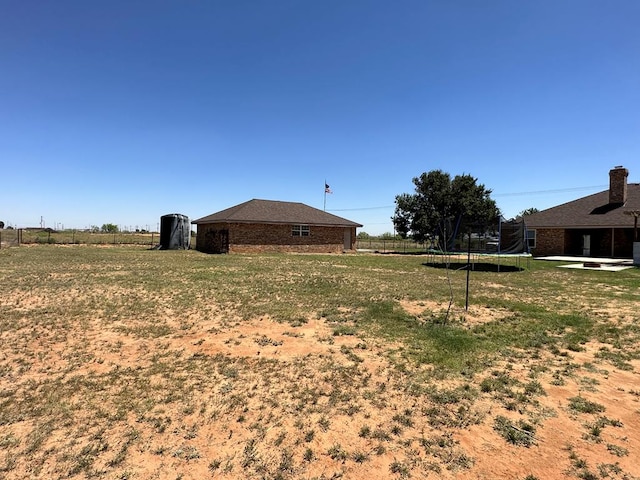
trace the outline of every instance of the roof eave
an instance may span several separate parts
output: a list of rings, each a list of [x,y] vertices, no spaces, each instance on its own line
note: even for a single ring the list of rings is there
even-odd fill
[[[554,225],[544,224],[532,225],[525,222],[526,228],[530,230],[533,229],[560,229],[564,230],[583,229],[610,229],[614,228],[619,229],[624,229],[633,228],[633,225],[624,224],[604,225],[585,224],[581,225]]]
[[[224,219],[207,220],[201,219],[196,219],[190,223],[198,225],[203,224],[225,223],[246,224],[276,225],[303,225],[327,227],[349,227],[362,228],[363,225],[355,223],[350,224],[326,223],[320,223],[296,221],[283,221],[279,222],[275,221],[246,220]]]

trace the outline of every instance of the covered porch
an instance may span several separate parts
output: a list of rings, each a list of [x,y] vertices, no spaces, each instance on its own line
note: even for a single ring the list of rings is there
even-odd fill
[[[570,256],[593,257],[632,258],[633,252],[633,246],[634,232],[633,228],[576,228],[576,229],[565,229],[564,250],[565,254]]]

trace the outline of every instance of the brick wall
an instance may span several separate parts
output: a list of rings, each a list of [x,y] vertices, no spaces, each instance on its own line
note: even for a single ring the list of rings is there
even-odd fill
[[[561,255],[565,254],[565,233],[564,229],[546,229],[538,228],[536,230],[536,245],[534,249],[532,249],[532,254],[535,256]]]
[[[624,204],[627,199],[627,179],[629,172],[626,168],[619,166],[609,171],[610,178],[609,197],[609,203],[614,204]]]
[[[630,258],[632,254],[632,245],[633,229],[617,229],[613,232],[614,246],[612,252],[612,229],[578,229],[574,230],[554,229],[545,229],[537,228],[536,233],[536,248],[531,251],[534,256],[560,255],[570,255],[579,256],[583,255],[583,234],[591,235],[590,256],[599,257],[611,257]]]
[[[209,253],[228,253],[228,231],[229,225],[224,223],[218,223],[214,224],[202,224],[197,226],[196,249],[202,252]]]
[[[633,240],[634,234],[633,229],[615,229],[614,238],[614,257],[629,258],[633,258]]]
[[[315,253],[340,253],[344,251],[344,239],[345,227],[333,227],[309,226],[309,236],[292,236],[292,225],[246,224],[210,224],[198,226],[197,246],[203,246],[202,251],[210,251],[206,245],[207,231],[228,229],[229,253],[237,253],[284,252]],[[351,250],[355,247],[356,233],[355,228],[351,228]]]

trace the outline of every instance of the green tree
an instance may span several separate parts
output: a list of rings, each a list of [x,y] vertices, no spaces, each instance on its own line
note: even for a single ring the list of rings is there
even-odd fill
[[[103,224],[101,228],[101,231],[105,233],[117,233],[119,230],[118,226],[114,224],[108,223],[110,224]]]
[[[410,236],[417,241],[429,240],[438,242],[440,248],[446,249],[451,246],[458,233],[476,232],[481,233],[498,218],[500,212],[494,200],[490,198],[491,190],[486,189],[484,185],[477,183],[477,179],[468,174],[458,175],[452,179],[449,174],[440,170],[433,170],[413,179],[416,193],[410,194],[406,193],[396,196],[396,207],[392,220],[397,232],[404,238]]]
[[[369,239],[370,237],[370,236],[367,232],[363,231],[359,232],[357,235],[358,240],[359,239]]]
[[[521,218],[527,215],[529,215],[540,212],[538,211],[540,210],[534,207],[530,207],[520,212],[517,217]]]
[[[394,234],[390,232],[385,232],[380,235],[381,240],[382,239],[387,240],[393,240],[394,238]]]

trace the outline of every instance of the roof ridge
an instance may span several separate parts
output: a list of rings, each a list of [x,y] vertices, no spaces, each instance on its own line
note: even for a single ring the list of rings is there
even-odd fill
[[[302,224],[336,226],[351,226],[362,227],[360,224],[336,215],[305,204],[301,202],[294,202],[278,200],[265,200],[255,198],[193,221],[194,224],[202,223],[232,221],[231,222],[251,223]]]
[[[301,202],[290,201],[282,200],[278,200],[260,199],[255,198],[243,203],[258,202],[273,203],[300,204],[305,205]]]

